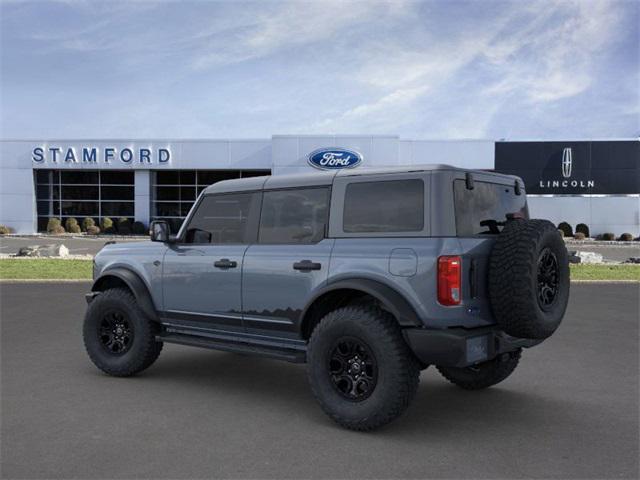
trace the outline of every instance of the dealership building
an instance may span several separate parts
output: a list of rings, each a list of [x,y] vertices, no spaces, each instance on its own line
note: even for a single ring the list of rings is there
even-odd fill
[[[319,171],[319,167],[347,167],[365,170],[374,167],[412,167],[435,163],[473,169],[493,170],[520,176],[525,182],[532,217],[547,218],[556,223],[567,220],[574,228],[577,223],[587,223],[593,235],[606,232],[640,234],[640,143],[639,139],[559,141],[502,141],[482,140],[438,141],[408,140],[390,135],[276,135],[268,139],[207,140],[7,140],[0,141],[0,224],[7,225],[19,233],[29,234],[45,230],[49,218],[91,217],[98,222],[105,217],[137,220],[146,224],[155,219],[167,219],[175,226],[179,225],[202,190],[208,185],[225,179]],[[330,165],[313,161],[318,151],[331,154],[331,149],[353,153],[358,160]]]

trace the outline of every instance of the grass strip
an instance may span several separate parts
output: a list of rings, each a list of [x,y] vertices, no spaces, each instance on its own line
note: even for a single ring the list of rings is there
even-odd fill
[[[86,279],[90,280],[92,277],[92,260],[86,260],[46,259],[0,259],[0,279]]]
[[[0,259],[0,279],[85,279],[90,280],[92,276],[92,260],[39,259]],[[626,264],[571,264],[571,279],[576,280],[633,280],[640,281],[640,265]]]
[[[630,264],[570,264],[571,280],[605,280],[609,281],[622,280],[633,280],[640,281],[640,265]]]

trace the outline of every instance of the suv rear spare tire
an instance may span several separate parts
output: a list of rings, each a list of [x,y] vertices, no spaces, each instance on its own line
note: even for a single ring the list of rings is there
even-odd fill
[[[563,240],[554,225],[546,220],[532,220],[517,219],[508,221],[496,241],[491,254],[489,268],[489,294],[492,310],[498,324],[509,335],[520,338],[544,339],[550,336],[558,327],[565,312],[568,303],[570,278],[567,251]]]

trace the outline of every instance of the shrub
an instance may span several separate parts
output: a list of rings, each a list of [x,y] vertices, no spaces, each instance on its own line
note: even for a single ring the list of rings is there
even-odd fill
[[[579,240],[584,240],[586,237],[584,233],[582,232],[576,232],[574,235],[574,239]]]
[[[90,217],[87,217],[83,219],[82,224],[82,230],[86,232],[86,230],[87,232],[89,227],[92,227],[96,225],[94,219]]]
[[[148,233],[147,229],[143,223],[139,221],[135,221],[132,226],[132,232],[137,235],[143,235],[148,234]]]
[[[86,233],[90,235],[98,235],[100,232],[100,228],[94,225],[90,225],[92,226],[88,226],[86,230]]]
[[[56,225],[48,232],[51,234],[57,235],[60,234],[64,234],[65,232],[65,228],[61,225]]]
[[[564,237],[564,231],[560,229],[557,230],[561,237]]]
[[[582,223],[581,223],[577,225],[575,231],[577,232],[575,233],[580,233],[584,234],[585,237],[590,237],[590,233],[589,228],[586,224]]]
[[[108,234],[115,233],[115,228],[114,230],[113,221],[108,217],[104,217],[102,220],[101,227],[101,231]]]
[[[81,229],[76,219],[72,217],[71,217],[66,220],[65,224],[65,228],[67,232],[72,233],[81,233]]]
[[[614,234],[610,232],[607,232],[602,234],[597,237],[601,240],[606,241],[610,241],[615,240],[615,236]]]
[[[51,218],[48,220],[47,227],[47,233],[61,233],[59,232],[54,232],[54,230],[58,228],[56,227],[61,227],[61,223],[60,219],[56,218]]]
[[[633,241],[633,235],[630,233],[624,233],[617,239],[620,241],[625,241],[625,242],[629,241]]]
[[[565,237],[572,237],[573,235],[573,231],[571,225],[566,222],[561,222],[557,227],[558,229],[563,231]]]
[[[119,218],[117,221],[117,231],[118,233],[123,235],[127,235],[131,234],[131,224],[128,218]]]
[[[0,223],[0,234],[2,234],[3,235],[12,233],[12,229],[9,227],[5,225],[1,225]]]

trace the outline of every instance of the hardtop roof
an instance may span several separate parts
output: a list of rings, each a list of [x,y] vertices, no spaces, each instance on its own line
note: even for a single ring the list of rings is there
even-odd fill
[[[310,173],[287,174],[281,175],[253,177],[242,179],[234,179],[221,181],[207,187],[203,192],[206,194],[279,188],[332,185],[334,177],[364,176],[386,174],[396,174],[431,171],[448,171],[469,172],[506,178],[518,178],[516,176],[483,170],[466,169],[444,164],[427,164],[423,165],[399,166],[392,167],[351,169],[345,169],[334,171],[321,171]]]

